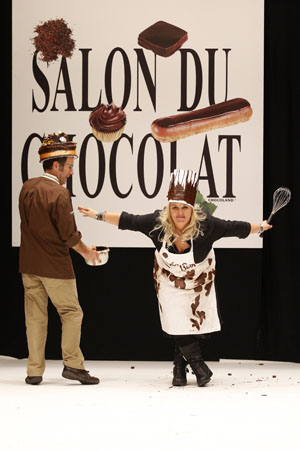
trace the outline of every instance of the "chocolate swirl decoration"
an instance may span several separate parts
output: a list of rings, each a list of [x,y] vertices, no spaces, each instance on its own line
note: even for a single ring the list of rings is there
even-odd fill
[[[112,104],[106,105],[102,104],[93,111],[91,113],[89,119],[90,126],[96,130],[100,132],[113,132],[118,130],[124,126],[126,122],[126,115],[122,108],[117,106],[113,103]]]

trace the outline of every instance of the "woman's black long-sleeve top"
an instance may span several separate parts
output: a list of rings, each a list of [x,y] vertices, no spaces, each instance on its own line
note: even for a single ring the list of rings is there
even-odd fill
[[[210,215],[207,215],[206,219],[201,224],[201,229],[203,233],[193,240],[193,244],[194,260],[196,264],[203,261],[211,249],[215,241],[225,237],[232,237],[245,238],[249,235],[251,227],[250,222],[240,221],[233,221],[220,219]],[[119,229],[124,230],[138,231],[149,237],[158,251],[160,250],[162,243],[159,238],[162,236],[162,229],[154,230],[155,226],[158,224],[157,220],[161,210],[157,210],[152,213],[141,215],[130,214],[124,211],[120,214]],[[168,248],[170,252],[179,253],[175,245]],[[188,253],[189,249],[186,250]]]

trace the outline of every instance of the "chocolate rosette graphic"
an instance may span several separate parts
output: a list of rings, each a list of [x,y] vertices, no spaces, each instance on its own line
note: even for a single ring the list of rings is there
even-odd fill
[[[102,104],[90,113],[89,122],[92,129],[93,134],[99,141],[106,142],[112,142],[120,138],[124,130],[126,123],[126,115],[122,107],[118,107],[113,103],[108,105]]]

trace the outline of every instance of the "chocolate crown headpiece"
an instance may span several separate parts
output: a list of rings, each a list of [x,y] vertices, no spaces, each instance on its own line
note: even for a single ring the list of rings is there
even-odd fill
[[[63,157],[70,157],[77,158],[76,147],[76,143],[72,141],[70,136],[62,132],[58,134],[49,134],[46,138],[44,135],[41,147],[39,148],[40,162],[50,159],[58,158]]]
[[[170,182],[168,194],[168,202],[178,202],[185,203],[193,207],[194,207],[195,200],[199,178],[199,174],[190,170],[179,169],[175,169],[172,173],[170,178]]]

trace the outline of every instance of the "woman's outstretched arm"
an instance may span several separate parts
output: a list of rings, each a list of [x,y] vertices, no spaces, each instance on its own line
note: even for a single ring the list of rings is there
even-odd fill
[[[120,217],[121,213],[106,212],[102,212],[104,213],[101,213],[103,218],[99,220],[101,220],[107,223],[118,226],[119,224]],[[92,218],[97,219],[97,214],[98,216],[99,212],[93,209],[80,206],[78,206],[79,213],[80,212],[81,212],[83,216]]]
[[[257,224],[251,223],[251,229],[250,233],[260,233],[268,230],[272,228],[272,225],[269,225],[267,221],[268,220],[264,220],[261,224]]]

